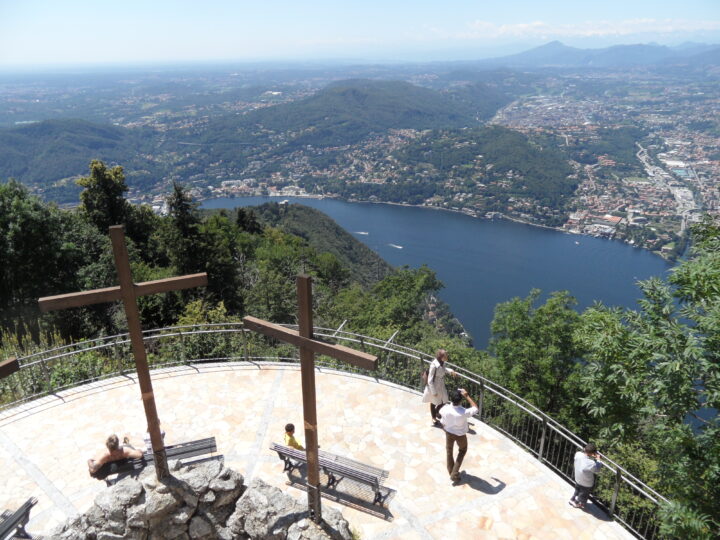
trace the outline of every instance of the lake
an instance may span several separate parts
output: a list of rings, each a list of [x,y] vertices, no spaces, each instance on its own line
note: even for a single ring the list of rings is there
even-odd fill
[[[322,211],[391,264],[415,267],[426,264],[435,271],[445,287],[440,294],[471,335],[477,348],[486,348],[490,334],[490,325],[495,305],[515,297],[525,297],[535,287],[546,293],[558,290],[568,290],[578,301],[578,308],[583,309],[597,300],[607,305],[636,308],[640,292],[635,283],[653,276],[665,277],[671,265],[656,255],[617,241],[568,234],[503,220],[483,220],[457,213],[430,209],[385,204],[351,203],[330,199],[287,198],[290,202],[307,205]],[[246,198],[224,198],[204,201],[201,207],[207,209],[252,206],[286,199],[275,197],[250,197]]]

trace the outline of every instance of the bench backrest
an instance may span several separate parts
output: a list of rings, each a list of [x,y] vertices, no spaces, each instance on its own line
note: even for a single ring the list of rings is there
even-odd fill
[[[188,457],[192,457],[209,453],[213,453],[217,451],[216,441],[215,436],[194,441],[166,446],[166,457],[169,459],[179,459]],[[145,452],[143,459],[148,462],[154,461],[153,452]]]
[[[166,454],[167,459],[183,459],[202,455],[217,452],[216,438],[211,437],[174,445],[165,446]],[[152,452],[145,452],[142,458],[128,460],[124,463],[117,466],[111,474],[120,474],[140,470],[149,465],[154,463],[154,456]]]

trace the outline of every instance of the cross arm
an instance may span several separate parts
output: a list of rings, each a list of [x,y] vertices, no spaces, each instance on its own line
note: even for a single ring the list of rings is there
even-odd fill
[[[100,303],[116,301],[121,299],[121,291],[119,286],[80,292],[40,298],[38,302],[41,311],[45,312],[53,310],[90,305]]]
[[[39,308],[43,312],[59,309],[84,306],[101,303],[122,300],[121,286],[113,287],[39,298]],[[190,288],[207,285],[207,273],[202,273],[162,279],[135,284],[135,295],[140,296]]]
[[[377,370],[377,357],[342,345],[335,345],[300,336],[297,331],[250,316],[245,316],[243,320],[245,328],[272,337],[299,347],[305,347],[318,354],[326,355],[361,368],[371,370]]]
[[[18,360],[14,356],[0,362],[0,378],[6,377],[19,370],[20,368]]]

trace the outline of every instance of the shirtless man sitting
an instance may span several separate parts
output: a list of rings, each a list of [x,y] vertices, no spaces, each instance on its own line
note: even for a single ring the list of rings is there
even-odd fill
[[[103,479],[112,473],[112,464],[116,462],[131,459],[137,459],[143,456],[142,450],[138,450],[128,446],[120,446],[118,436],[114,434],[108,437],[105,444],[107,449],[95,458],[88,460],[88,467],[90,475],[94,478]]]

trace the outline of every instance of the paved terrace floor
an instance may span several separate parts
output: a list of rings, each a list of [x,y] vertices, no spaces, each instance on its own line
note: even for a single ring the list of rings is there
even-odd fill
[[[464,467],[465,482],[453,488],[444,467],[444,431],[430,426],[428,407],[416,393],[391,384],[349,374],[319,370],[317,376],[319,435],[321,448],[390,470],[387,485],[397,491],[389,505],[390,521],[323,499],[323,506],[336,506],[363,539],[595,539],[631,538],[630,534],[589,504],[588,512],[572,508],[567,503],[573,488],[504,436],[475,420]],[[142,435],[146,425],[135,376],[118,378],[79,387],[0,414],[0,509],[17,507],[31,495],[39,498],[27,529],[32,533],[45,533],[68,516],[85,511],[106,484],[89,478],[85,461],[101,448],[109,433]],[[227,465],[244,474],[246,482],[257,476],[306,502],[305,493],[287,484],[279,458],[267,448],[273,441],[281,442],[286,422],[295,422],[298,439],[303,440],[300,372],[296,366],[250,366],[244,363],[166,369],[153,372],[156,401],[168,444],[214,436]]]

